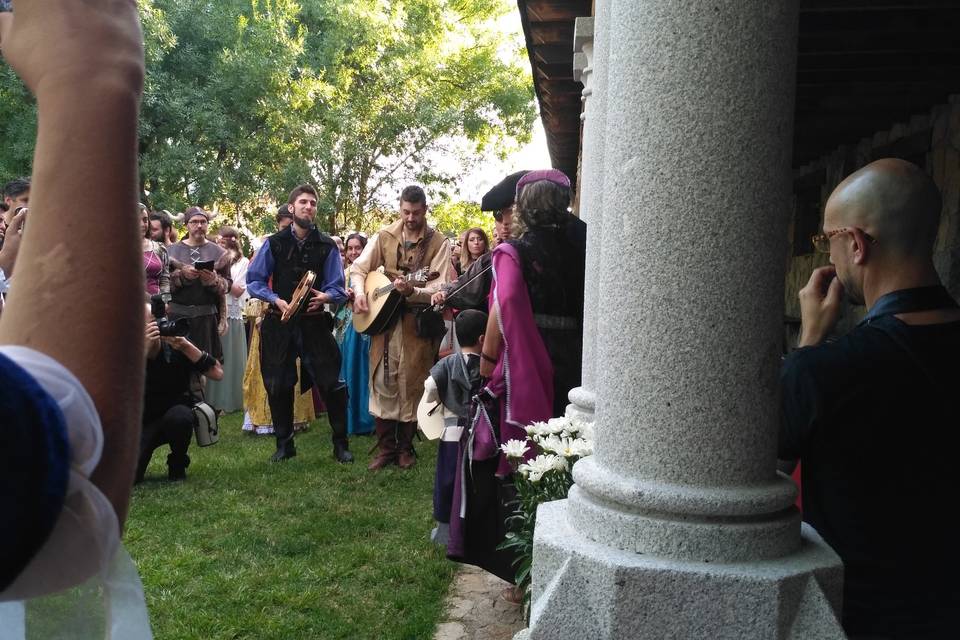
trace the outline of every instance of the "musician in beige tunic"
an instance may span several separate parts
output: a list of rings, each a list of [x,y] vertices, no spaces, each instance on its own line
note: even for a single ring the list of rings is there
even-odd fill
[[[416,409],[441,338],[429,339],[418,337],[413,309],[415,305],[428,305],[432,294],[447,282],[450,247],[445,237],[426,225],[427,202],[423,190],[417,186],[409,186],[402,191],[400,203],[400,219],[384,228],[371,238],[362,254],[350,267],[351,285],[355,295],[354,314],[368,313],[369,305],[363,292],[367,274],[381,267],[405,298],[396,317],[384,332],[372,337],[370,349],[370,412],[375,416],[378,441],[378,454],[369,466],[372,471],[394,463],[405,469],[415,464],[412,442],[416,429]],[[440,275],[421,287],[404,281],[401,276],[423,267]]]

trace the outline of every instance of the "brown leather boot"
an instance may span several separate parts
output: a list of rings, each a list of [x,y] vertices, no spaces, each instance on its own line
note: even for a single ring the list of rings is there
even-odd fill
[[[368,470],[375,471],[397,462],[398,422],[376,418],[375,421],[375,429],[378,441],[376,446],[378,453],[368,466]]]
[[[398,466],[402,469],[408,469],[412,467],[416,464],[416,454],[413,447],[413,439],[415,435],[417,426],[417,422],[400,422],[398,430],[398,455],[397,460]]]

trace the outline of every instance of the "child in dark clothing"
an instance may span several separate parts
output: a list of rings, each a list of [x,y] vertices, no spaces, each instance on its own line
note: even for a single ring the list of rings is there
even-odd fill
[[[424,384],[426,401],[430,403],[442,403],[444,410],[444,427],[439,447],[435,478],[434,497],[434,515],[437,525],[431,534],[431,539],[437,544],[446,545],[448,534],[455,476],[457,469],[458,448],[461,434],[469,419],[470,400],[480,387],[480,355],[488,314],[475,310],[464,310],[455,318],[455,330],[461,351],[445,357],[435,364]]]

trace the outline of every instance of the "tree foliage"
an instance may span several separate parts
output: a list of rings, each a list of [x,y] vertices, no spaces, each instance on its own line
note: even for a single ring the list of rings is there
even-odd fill
[[[12,178],[29,175],[36,133],[36,106],[32,96],[7,65],[0,63],[0,138],[2,145],[0,152],[0,185]]]
[[[490,212],[481,212],[479,204],[470,202],[449,200],[432,207],[429,214],[431,224],[446,235],[450,237],[456,236],[470,228],[479,227],[487,233],[488,239],[492,241],[493,224],[494,220]]]
[[[534,115],[532,86],[520,49],[505,57],[496,19],[516,8],[506,0],[140,0],[147,66],[140,135],[141,195],[148,206],[176,211],[195,204],[218,210],[229,222],[253,229],[296,184],[308,181],[318,185],[323,226],[330,230],[367,229],[394,207],[401,181],[418,181],[434,191],[454,184],[458,173],[442,167],[438,152],[454,140],[467,141],[476,157],[499,153],[528,139]],[[4,141],[0,170],[5,177],[29,173],[36,119],[33,100],[5,65],[0,71],[0,128]]]

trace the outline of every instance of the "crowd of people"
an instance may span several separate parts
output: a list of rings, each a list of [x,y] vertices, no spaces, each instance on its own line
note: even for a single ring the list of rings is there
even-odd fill
[[[144,73],[142,41],[134,2],[88,0],[79,12],[55,0],[19,3],[17,16],[0,12],[0,44],[5,58],[37,98],[40,117],[33,176],[4,185],[0,242],[0,402],[4,423],[0,485],[6,522],[0,559],[0,630],[26,638],[39,617],[28,613],[32,602],[56,593],[56,606],[43,608],[42,628],[54,634],[95,627],[108,637],[149,638],[150,631],[139,578],[120,541],[134,481],[141,479],[156,448],[169,445],[168,478],[185,479],[194,403],[201,397],[228,410],[245,408],[252,426],[272,428],[277,463],[297,455],[294,426],[311,420],[315,395],[328,415],[335,459],[350,464],[349,434],[375,431],[377,447],[370,470],[416,465],[417,406],[423,395],[442,404],[445,410],[434,500],[435,539],[446,544],[448,556],[514,581],[512,558],[499,548],[509,507],[511,470],[496,443],[525,437],[524,426],[562,413],[569,389],[579,384],[586,226],[570,213],[570,181],[556,169],[509,175],[482,199],[496,221],[492,244],[478,228],[451,242],[427,224],[428,202],[423,188],[409,185],[399,196],[399,218],[368,238],[353,233],[343,242],[316,227],[317,190],[298,185],[277,212],[278,228],[250,259],[242,255],[237,230],[226,226],[210,237],[211,215],[198,206],[185,211],[183,238],[164,212],[151,214],[137,202],[137,117]],[[960,307],[942,284],[932,259],[943,201],[931,178],[910,162],[883,158],[852,174],[829,196],[817,248],[830,253],[831,266],[816,269],[800,294],[803,325],[800,348],[787,357],[782,368],[780,458],[802,460],[803,514],[845,562],[843,625],[853,637],[951,638],[960,601],[951,530],[941,522],[943,506],[950,503],[956,416],[952,392],[960,382]],[[832,336],[845,298],[868,309],[864,320],[845,336]],[[60,594],[81,583],[90,586],[71,607]],[[449,326],[456,336],[441,359],[440,348]],[[84,215],[110,222],[107,235]]]

